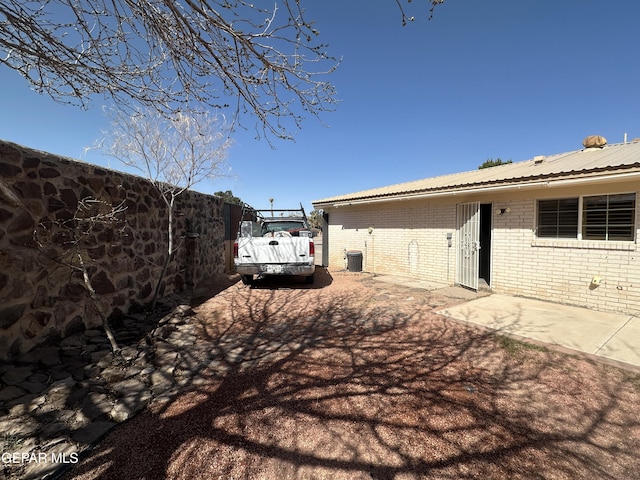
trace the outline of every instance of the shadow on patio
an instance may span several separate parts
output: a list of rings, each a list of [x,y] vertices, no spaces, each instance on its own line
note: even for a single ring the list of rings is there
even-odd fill
[[[507,348],[494,335],[455,323],[432,312],[433,305],[443,303],[432,294],[390,287],[386,290],[365,285],[354,276],[327,280],[323,289],[249,289],[236,284],[199,306],[200,340],[218,354],[201,381],[173,401],[150,409],[115,430],[64,478],[121,479],[163,478],[182,479],[212,478],[257,479],[294,478],[394,479],[421,478],[631,478],[640,468],[640,424],[637,406],[640,396],[639,377],[575,358],[525,347]]]

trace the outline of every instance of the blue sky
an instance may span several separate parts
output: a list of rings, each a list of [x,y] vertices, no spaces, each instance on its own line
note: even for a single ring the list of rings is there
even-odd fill
[[[301,203],[310,211],[312,200],[411,180],[475,169],[488,158],[518,161],[578,149],[585,135],[599,134],[614,143],[640,136],[640,63],[638,59],[640,3],[620,0],[446,0],[429,22],[427,5],[415,0],[407,7],[417,20],[403,28],[395,0],[303,0],[331,54],[342,58],[342,64],[331,78],[341,102],[320,121],[308,117],[293,142],[275,141],[273,150],[265,141],[255,140],[252,129],[236,132],[228,161],[235,177],[202,184],[195,189],[209,193],[229,189],[256,208],[267,207],[272,196],[275,208],[287,208]],[[58,104],[46,96],[35,94],[18,74],[2,66],[0,73],[2,114],[0,118],[0,138],[54,153],[121,170],[117,162],[94,152],[82,156],[84,147],[91,145],[108,124],[97,101],[89,111]]]

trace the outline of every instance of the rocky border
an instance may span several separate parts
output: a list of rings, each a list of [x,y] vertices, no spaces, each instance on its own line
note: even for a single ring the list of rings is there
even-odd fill
[[[116,425],[129,419],[153,402],[170,400],[182,388],[198,381],[198,375],[217,354],[205,345],[196,345],[197,334],[196,317],[190,305],[178,304],[158,320],[142,314],[126,316],[115,333],[122,350],[114,358],[104,332],[100,330],[87,330],[64,339],[57,344],[39,348],[18,357],[0,367],[0,448],[3,456],[0,466],[7,479],[55,478],[79,460],[80,454],[93,446]]]

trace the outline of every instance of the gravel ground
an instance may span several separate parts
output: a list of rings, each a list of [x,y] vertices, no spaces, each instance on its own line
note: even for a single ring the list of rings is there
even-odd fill
[[[640,376],[580,358],[549,351],[474,329],[438,315],[436,310],[462,301],[434,292],[408,289],[374,281],[365,275],[320,271],[315,286],[305,286],[302,280],[262,282],[253,289],[237,284],[197,306],[200,339],[219,355],[201,382],[168,403],[156,405],[115,430],[63,478],[71,479],[461,479],[623,479],[640,478]]]

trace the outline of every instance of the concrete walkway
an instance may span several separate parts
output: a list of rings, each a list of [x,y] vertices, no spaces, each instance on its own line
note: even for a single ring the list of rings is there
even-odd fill
[[[478,297],[483,294],[468,291],[467,302],[438,312],[453,319],[478,325],[498,332],[544,344],[583,353],[611,364],[636,371],[640,371],[640,318],[629,314],[600,312],[584,308],[569,306],[529,299],[496,294]],[[439,290],[438,285],[394,276],[377,276],[376,280],[430,290]],[[443,286],[442,290],[456,288]]]

